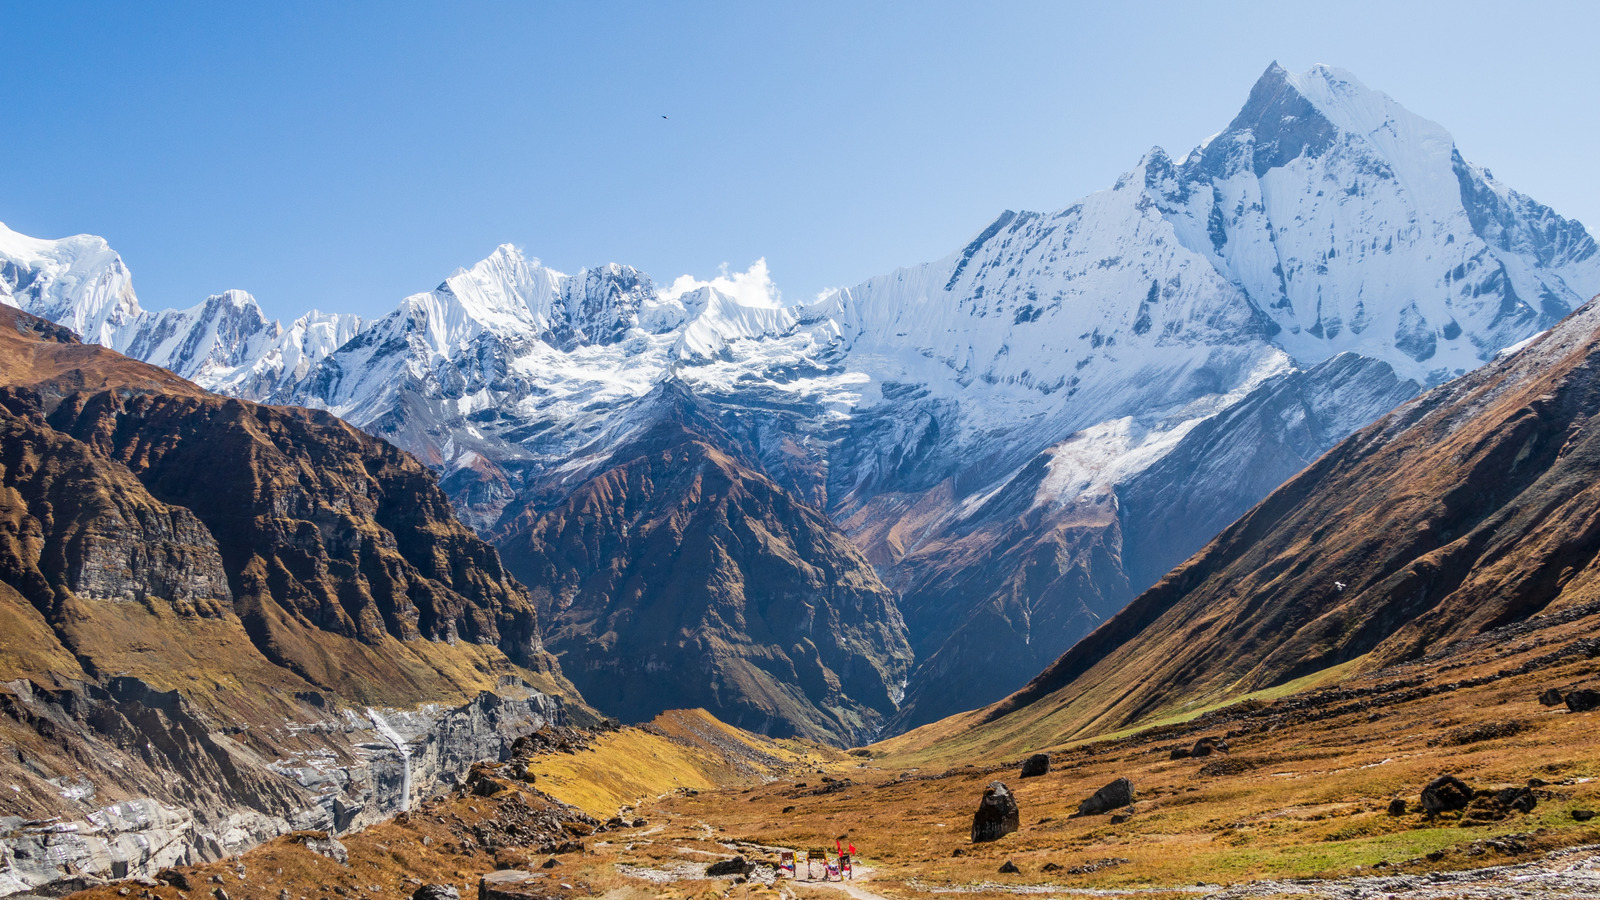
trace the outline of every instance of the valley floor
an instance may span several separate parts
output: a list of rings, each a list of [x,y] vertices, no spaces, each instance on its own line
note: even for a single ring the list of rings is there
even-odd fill
[[[120,883],[91,889],[85,900],[193,900],[221,889],[229,900],[382,900],[407,897],[422,883],[446,883],[473,897],[484,874],[512,867],[529,873],[523,895],[553,897],[853,898],[860,900],[1018,897],[1600,897],[1600,820],[1586,814],[1600,808],[1600,714],[1540,704],[1541,692],[1594,687],[1600,680],[1600,609],[1583,607],[1511,626],[1413,664],[1351,676],[1309,692],[1235,703],[1124,736],[1052,748],[1048,775],[1018,779],[1019,756],[939,760],[939,749],[835,751],[809,744],[758,739],[694,713],[670,714],[653,725],[544,741],[530,759],[481,770],[457,792],[419,804],[410,814],[343,839],[349,853],[345,865],[319,855],[291,835],[237,858],[185,871],[188,888]],[[831,850],[836,839],[857,845],[862,862],[854,882],[824,884],[772,879],[777,848]],[[971,818],[986,783],[1003,780],[1021,805],[1020,830],[990,844],[970,842]],[[1440,774],[1455,774],[1480,792],[1469,808],[1427,816],[1417,802],[1420,788]],[[1118,776],[1132,779],[1135,803],[1108,814],[1077,816],[1079,802]],[[707,878],[705,866],[738,855],[758,865],[747,879]],[[1201,758],[1171,758],[1203,737],[1225,738],[1230,751]],[[1537,802],[1527,813],[1505,806],[1521,787]],[[997,872],[1009,860],[1019,872]]]

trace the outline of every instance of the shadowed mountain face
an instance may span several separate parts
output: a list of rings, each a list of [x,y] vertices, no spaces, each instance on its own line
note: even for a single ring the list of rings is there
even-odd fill
[[[626,447],[549,510],[524,510],[499,542],[509,567],[530,584],[549,628],[545,639],[591,704],[628,719],[649,719],[670,705],[702,706],[721,719],[763,734],[865,743],[893,712],[911,659],[903,622],[892,598],[861,554],[833,524],[724,449],[733,442],[693,416],[691,396],[674,394],[657,426]]]
[[[1406,404],[1340,444],[1270,496],[1017,693],[976,717],[997,731],[1041,725],[1062,738],[1110,731],[1181,707],[1204,705],[1353,662],[1366,669],[1405,660],[1505,624],[1596,598],[1600,587],[1600,435],[1590,423],[1600,408],[1600,304],[1591,302],[1521,351]]]
[[[123,800],[136,821],[116,819],[119,842],[82,841],[61,856],[0,845],[0,890],[13,891],[49,882],[66,871],[138,873],[177,861],[213,858],[292,828],[341,829],[392,813],[528,730],[563,715],[561,701],[527,689],[529,684],[573,694],[540,642],[534,605],[489,546],[458,522],[431,472],[406,454],[321,412],[263,406],[210,394],[164,371],[81,342],[64,328],[0,307],[0,739],[18,751],[0,757],[0,777],[17,786],[4,811],[26,817],[78,819]]]

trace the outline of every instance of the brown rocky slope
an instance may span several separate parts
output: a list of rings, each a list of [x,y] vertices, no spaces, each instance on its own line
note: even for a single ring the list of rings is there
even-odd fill
[[[0,776],[17,788],[0,799],[0,838],[10,850],[43,840],[16,821],[93,815],[107,803],[132,802],[144,812],[50,854],[0,855],[0,886],[37,886],[73,866],[82,871],[141,868],[233,850],[292,826],[348,827],[400,807],[481,755],[496,756],[517,732],[563,716],[560,701],[532,690],[576,695],[540,643],[535,607],[492,550],[457,521],[429,472],[409,456],[326,415],[219,398],[161,370],[79,342],[68,331],[8,308],[0,308],[0,680]]]

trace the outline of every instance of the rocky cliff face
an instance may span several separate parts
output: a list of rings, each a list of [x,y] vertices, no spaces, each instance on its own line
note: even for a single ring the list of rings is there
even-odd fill
[[[90,885],[101,879],[149,876],[162,867],[222,859],[289,830],[344,831],[379,821],[457,782],[477,760],[508,758],[514,738],[565,719],[560,700],[534,691],[501,689],[504,696],[486,692],[461,706],[359,710],[302,702],[295,716],[256,734],[237,722],[225,727],[178,691],[158,691],[140,679],[118,677],[100,684],[80,680],[52,689],[23,678],[0,688],[0,729],[9,750],[0,760],[0,777],[17,786],[0,811],[0,896],[43,888],[54,890]]]
[[[0,779],[16,787],[0,797],[0,890],[23,890],[70,875],[136,874],[175,860],[212,858],[293,827],[339,828],[373,820],[450,781],[479,756],[496,756],[517,735],[564,716],[563,702],[526,686],[571,692],[540,643],[535,609],[525,591],[500,565],[498,554],[454,519],[447,499],[421,464],[325,414],[271,408],[209,394],[165,372],[79,342],[68,331],[22,313],[0,309],[0,680]]]

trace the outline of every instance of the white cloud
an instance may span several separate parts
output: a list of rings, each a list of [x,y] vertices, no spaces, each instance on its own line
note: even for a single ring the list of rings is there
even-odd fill
[[[752,263],[748,269],[742,272],[730,272],[728,264],[724,262],[719,268],[719,275],[708,281],[700,280],[686,274],[680,276],[661,292],[662,299],[670,301],[679,299],[683,295],[700,288],[709,286],[733,298],[742,305],[761,307],[781,307],[781,293],[771,278],[764,256]]]

